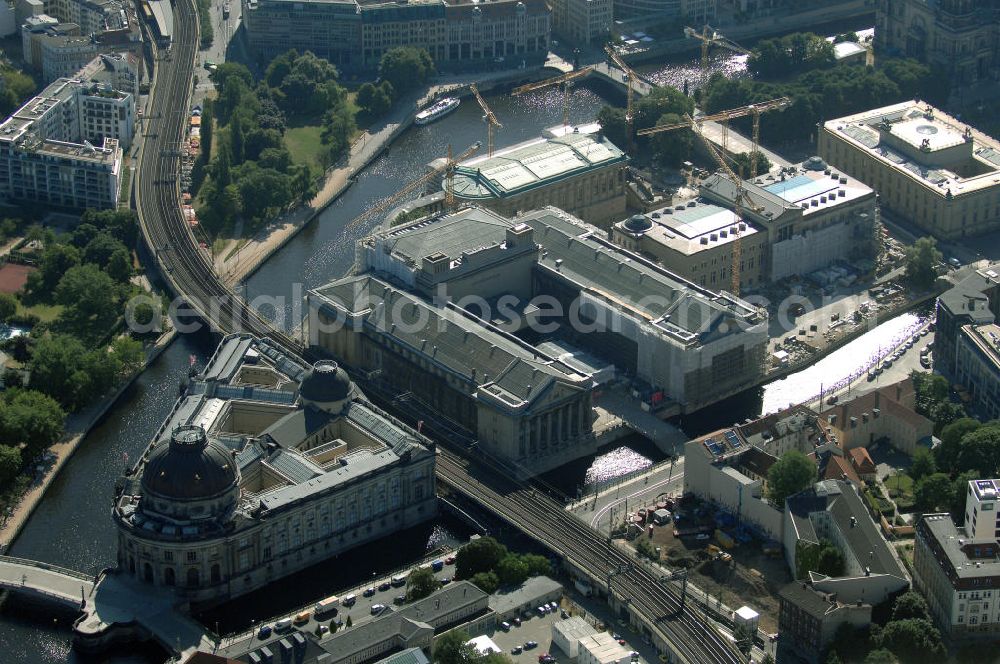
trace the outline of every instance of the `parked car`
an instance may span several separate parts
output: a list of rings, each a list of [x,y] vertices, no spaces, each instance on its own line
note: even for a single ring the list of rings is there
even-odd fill
[[[500,628],[505,632],[509,632],[511,629],[511,624],[505,621],[500,624]]]
[[[439,559],[432,562],[432,570],[435,572],[441,571],[444,565],[444,561]]]
[[[445,560],[445,564],[448,565],[454,565],[456,561],[456,560],[455,556],[448,556]]]
[[[514,617],[511,622],[512,622],[515,627],[520,627],[522,623],[522,621],[520,617]]]
[[[442,577],[440,580],[441,585],[448,585],[453,580],[449,577]]]
[[[511,654],[513,655],[517,655],[521,653],[523,651],[522,646],[518,645],[519,646],[514,646],[511,650]]]
[[[274,632],[282,632],[287,630],[292,627],[292,620],[289,618],[285,618],[276,622],[274,626]]]
[[[699,541],[706,541],[710,539],[709,535],[705,533],[701,533],[697,535],[695,539]]]
[[[390,590],[392,586],[390,582],[387,581],[382,583],[378,585],[378,590],[384,592]]]
[[[264,640],[271,636],[273,631],[271,626],[267,625],[262,625],[259,629],[257,635],[258,639]]]
[[[537,647],[538,643],[534,641],[530,640],[523,645],[524,650],[530,650]]]
[[[297,614],[296,615],[293,620],[293,624],[298,625],[302,625],[307,623],[310,619],[311,615],[310,611],[306,610],[308,611],[303,611]]]
[[[371,610],[370,608],[371,615],[377,615],[387,608],[386,606],[382,604],[377,603],[372,605]]]
[[[405,603],[406,599],[405,595],[399,595],[395,597],[394,596],[393,603],[396,605],[401,605]]]
[[[369,587],[363,591],[363,596],[367,598],[370,597],[374,596],[376,592],[376,588],[374,587]]]
[[[356,595],[352,594],[348,594],[341,599],[341,604],[345,607],[349,607],[353,606],[356,602]]]

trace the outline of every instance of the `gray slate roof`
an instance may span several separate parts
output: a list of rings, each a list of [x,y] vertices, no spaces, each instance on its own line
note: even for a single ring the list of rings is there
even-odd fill
[[[718,325],[726,320],[756,316],[756,312],[745,303],[727,294],[705,289],[603,239],[596,228],[583,223],[554,208],[545,208],[517,218],[533,228],[535,241],[544,247],[538,264],[578,287],[639,318],[685,344],[700,340],[705,341],[718,335]],[[740,333],[734,326],[730,326],[732,333]]]
[[[581,388],[589,384],[589,378],[536,349],[497,329],[454,308],[440,308],[402,291],[375,277],[364,275],[338,280],[314,291],[332,306],[363,317],[365,324],[378,330],[465,381],[490,392],[515,408],[531,402],[556,383]]]

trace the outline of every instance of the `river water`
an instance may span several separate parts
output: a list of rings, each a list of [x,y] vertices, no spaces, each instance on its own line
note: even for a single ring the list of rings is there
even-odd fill
[[[123,467],[124,454],[137,459],[172,406],[192,355],[204,362],[214,349],[215,341],[207,334],[181,336],[131,387],[113,411],[90,434],[48,492],[10,551],[11,555],[36,559],[92,573],[114,563],[115,540],[110,511],[115,480]],[[382,156],[360,175],[356,184],[255,273],[246,283],[247,298],[271,298],[278,322],[288,330],[296,327],[298,304],[304,291],[343,275],[353,264],[355,241],[369,232],[373,224],[344,231],[347,222],[424,171],[427,163],[446,154],[449,143],[457,153],[486,136],[479,107],[467,99],[456,112],[434,124],[409,130]],[[67,616],[55,624],[30,615],[10,601],[0,614],[0,662],[15,664],[85,661],[70,650]],[[498,148],[538,136],[542,129],[561,123],[561,92],[548,90],[514,99],[507,96],[488,96],[488,101],[504,127],[495,135]],[[581,464],[574,484],[591,475],[605,475],[608,467],[624,471],[649,463],[651,454],[636,444],[631,452],[612,450],[592,468]],[[685,79],[698,82],[698,60],[685,58],[661,67],[643,67],[643,73],[656,81],[681,85]],[[574,89],[569,119],[574,123],[590,122],[607,100],[587,85]],[[125,664],[156,661],[161,654],[154,649],[102,660]],[[741,64],[726,56],[713,59],[713,69],[735,74]],[[429,546],[449,536],[436,528],[427,535]],[[760,403],[759,392],[742,398],[752,406]]]

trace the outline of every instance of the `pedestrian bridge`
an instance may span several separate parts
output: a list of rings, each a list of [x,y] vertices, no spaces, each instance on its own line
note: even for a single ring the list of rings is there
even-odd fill
[[[81,608],[94,589],[94,580],[91,576],[72,570],[41,562],[6,556],[0,556],[0,588],[57,602],[77,608]]]

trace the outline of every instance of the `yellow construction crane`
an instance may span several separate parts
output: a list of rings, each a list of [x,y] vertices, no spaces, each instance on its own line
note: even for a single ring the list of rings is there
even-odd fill
[[[727,151],[728,122],[732,119],[751,115],[753,120],[752,145],[750,157],[750,179],[756,177],[759,149],[759,135],[760,115],[766,112],[785,109],[792,103],[790,98],[782,97],[767,101],[723,111],[714,114],[697,117],[692,121],[700,128],[703,122],[717,121],[723,129],[722,144],[723,151]],[[649,135],[692,126],[689,122],[659,125],[638,131],[637,135]]]
[[[708,75],[708,56],[710,46],[719,46],[740,54],[748,55],[750,51],[723,36],[716,30],[706,24],[700,33],[696,30],[690,27],[684,27],[684,33],[687,38],[694,38],[701,41],[701,58],[702,86],[707,85]]]
[[[478,103],[484,112],[484,120],[487,124],[488,130],[488,142],[487,155],[492,158],[494,151],[494,129],[502,129],[502,125],[497,119],[495,115],[479,92],[477,87],[474,83],[469,86]]]
[[[457,156],[453,157],[451,146],[448,147],[448,155],[445,163],[430,170],[426,173],[408,184],[391,196],[378,202],[348,223],[346,228],[351,230],[398,203],[427,182],[444,173],[446,179],[445,192],[445,203],[446,209],[453,209],[455,201],[453,191],[453,179],[455,168],[459,163],[469,158],[481,147],[481,143],[477,142]]]
[[[587,76],[596,67],[588,66],[568,73],[538,82],[525,84],[514,89],[511,93],[513,96],[517,96],[549,87],[555,85],[563,85],[563,118],[562,122],[564,127],[569,124],[569,106],[571,86],[575,80]]]
[[[633,136],[632,138],[633,115],[634,82],[638,79],[638,75],[627,65],[614,48],[610,45],[606,45],[605,50],[614,65],[623,71],[627,79],[627,98],[626,113],[627,133],[629,145],[628,146],[630,153],[632,148]]]
[[[753,203],[745,191],[743,180],[734,173],[716,146],[703,134],[701,122],[685,114],[686,122],[658,128],[650,128],[664,131],[686,127],[692,129],[697,136],[703,141],[708,151],[728,178],[733,184],[735,189],[734,204],[734,212],[737,218],[735,226],[735,237],[732,244],[731,291],[736,297],[740,295],[740,279],[742,252],[742,241],[740,224],[745,222],[743,212],[749,210],[760,213],[764,208]]]

